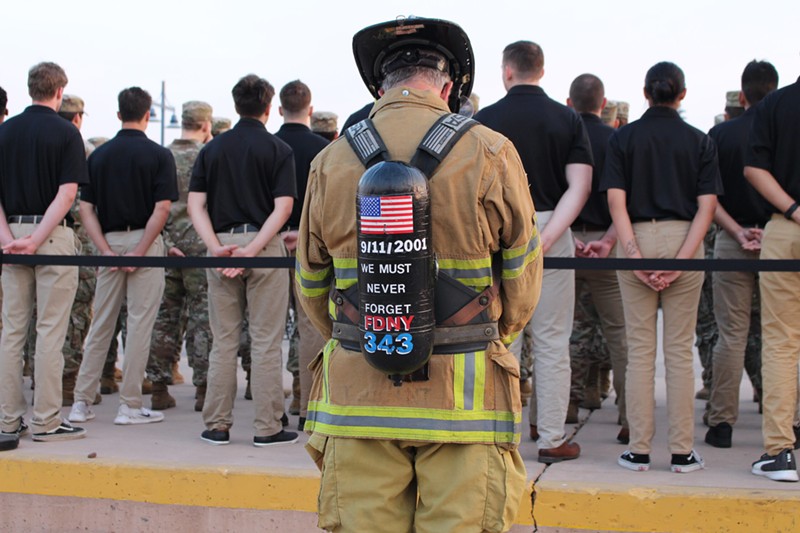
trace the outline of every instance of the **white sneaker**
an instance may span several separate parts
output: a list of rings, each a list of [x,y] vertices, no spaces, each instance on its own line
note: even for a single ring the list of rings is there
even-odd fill
[[[118,414],[114,420],[114,424],[119,425],[124,425],[143,424],[160,422],[164,420],[164,416],[162,412],[152,411],[144,407],[138,408],[132,408],[124,404],[119,406]]]
[[[87,404],[86,402],[81,401],[77,401],[73,403],[68,419],[71,422],[85,422],[95,418],[95,414]]]

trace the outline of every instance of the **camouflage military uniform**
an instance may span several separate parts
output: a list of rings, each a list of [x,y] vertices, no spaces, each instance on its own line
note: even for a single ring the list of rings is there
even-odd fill
[[[146,370],[147,376],[153,383],[172,383],[172,366],[179,360],[184,337],[190,366],[193,370],[193,385],[205,386],[212,339],[208,316],[207,283],[205,269],[165,269],[165,290],[154,327],[149,358]],[[187,199],[192,168],[202,145],[194,140],[177,139],[169,145],[175,159],[178,178],[179,200],[172,204],[169,218],[164,229],[165,242],[168,248],[177,247],[187,256],[203,256],[206,252],[205,245],[195,231],[187,212]]]
[[[588,284],[582,280],[576,280],[576,293],[574,322],[570,340],[571,384],[570,401],[579,403],[583,400],[590,366],[608,361],[610,366],[611,356],[600,325],[600,318],[594,304]]]
[[[712,351],[718,337],[718,330],[714,315],[712,284],[712,277],[711,272],[706,272],[699,303],[696,330],[696,345],[701,364],[703,368],[702,375],[703,387],[710,392],[712,377]],[[713,259],[714,243],[717,227],[713,223],[706,234],[704,241],[706,259]]]

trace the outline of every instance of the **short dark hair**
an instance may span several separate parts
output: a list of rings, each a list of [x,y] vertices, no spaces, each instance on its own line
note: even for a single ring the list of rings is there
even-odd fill
[[[658,63],[649,69],[646,75],[645,81],[644,92],[652,101],[656,105],[673,103],[685,89],[685,77],[683,72],[678,66],[673,63],[664,61]]]
[[[768,94],[776,89],[778,85],[779,77],[778,72],[772,64],[766,61],[759,61],[753,60],[746,65],[741,77],[741,88],[748,103],[752,106],[756,105]]]
[[[240,116],[247,117],[258,117],[264,114],[269,106],[275,93],[274,87],[268,81],[254,74],[250,74],[240,79],[232,89],[232,94],[236,111]]]
[[[590,113],[601,109],[605,95],[603,82],[596,76],[588,73],[578,76],[572,83],[569,90],[569,95],[573,108],[580,113]]]
[[[58,114],[61,117],[70,122],[72,122],[75,116],[83,112],[65,112],[59,111]]]
[[[58,89],[66,87],[68,79],[63,69],[55,63],[51,62],[42,62],[35,65],[29,70],[28,77],[28,91],[31,98],[36,101],[47,100],[56,96]]]
[[[503,52],[503,64],[509,66],[518,73],[527,77],[533,77],[540,76],[544,67],[544,56],[542,48],[536,43],[529,41],[517,41],[506,46]]]
[[[281,90],[279,95],[281,107],[290,113],[298,113],[309,108],[311,104],[311,92],[308,86],[300,80],[295,80],[286,84]]]
[[[0,114],[1,114],[7,109],[7,105],[8,99],[6,91],[1,87],[0,88]]]
[[[120,117],[123,122],[133,122],[141,120],[150,109],[152,105],[152,99],[149,93],[139,87],[131,87],[122,90],[118,96],[118,102]]]

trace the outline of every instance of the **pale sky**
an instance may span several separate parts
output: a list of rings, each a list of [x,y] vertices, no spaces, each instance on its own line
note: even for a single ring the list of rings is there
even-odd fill
[[[28,68],[41,60],[54,61],[64,67],[70,80],[66,92],[84,97],[87,105],[83,136],[113,136],[120,126],[116,119],[116,96],[121,89],[137,84],[159,99],[162,79],[166,82],[166,101],[178,110],[186,100],[205,100],[214,107],[215,114],[236,119],[229,90],[241,76],[253,72],[269,80],[278,92],[283,84],[299,78],[311,87],[315,109],[337,112],[340,127],[348,115],[371,99],[356,69],[352,53],[352,35],[361,28],[405,14],[444,19],[458,23],[470,37],[476,56],[475,90],[484,107],[505,95],[499,71],[502,49],[511,42],[524,39],[540,43],[545,53],[545,75],[540,84],[550,97],[565,103],[569,85],[577,75],[590,71],[605,82],[607,98],[630,101],[633,120],[647,108],[641,91],[646,70],[658,61],[670,60],[685,71],[688,91],[683,114],[690,124],[708,131],[716,114],[723,113],[725,92],[739,88],[740,75],[747,62],[755,58],[771,61],[779,71],[781,87],[796,81],[800,72],[800,39],[797,32],[798,4],[796,0],[727,1],[679,0],[658,3],[635,1],[473,1],[417,0],[265,2],[252,0],[138,1],[75,0],[71,2],[6,0],[0,8],[1,85],[9,94],[9,111],[13,116],[30,104],[26,84]],[[273,133],[281,126],[276,95],[268,127]],[[147,134],[158,141],[160,124],[152,123]],[[167,129],[167,142],[180,132]]]

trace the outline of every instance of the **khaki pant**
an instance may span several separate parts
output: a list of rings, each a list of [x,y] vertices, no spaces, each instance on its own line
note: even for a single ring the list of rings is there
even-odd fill
[[[762,300],[762,350],[763,412],[762,429],[765,449],[771,456],[785,449],[792,449],[795,440],[792,425],[798,401],[798,359],[800,352],[800,272],[761,272],[760,285]],[[774,214],[765,229],[761,254],[761,259],[800,259],[800,225]]]
[[[512,527],[526,482],[525,466],[517,450],[509,451],[493,445],[479,444],[422,444],[414,442],[324,437],[314,434],[306,447],[322,471],[319,499],[319,527],[336,533],[389,532],[441,533],[446,532],[473,533],[506,531]]]
[[[0,403],[2,407],[2,431],[16,431],[27,408],[23,392],[22,370],[23,366],[22,352],[28,335],[28,330],[35,304],[37,307],[35,361],[34,377],[36,384],[34,395],[33,416],[30,421],[33,433],[48,432],[61,424],[63,354],[62,350],[78,282],[78,267],[41,265],[33,267],[18,265],[3,265],[2,282],[4,297],[2,309],[3,328],[0,343]],[[58,225],[37,250],[38,255],[72,255],[76,253],[73,229]],[[36,228],[36,224],[9,224],[15,239],[32,234]]]
[[[719,335],[712,353],[712,382],[708,420],[710,427],[725,422],[733,425],[737,421],[739,410],[739,393],[745,359],[745,352],[750,326],[753,292],[758,290],[758,275],[753,272],[716,272],[712,274],[714,313]],[[724,230],[716,235],[714,259],[758,259],[758,252],[750,252],[742,249],[740,244]]]
[[[284,332],[289,290],[285,271],[281,269],[246,269],[243,274],[234,278],[225,278],[214,268],[207,271],[209,292],[209,316],[213,339],[213,343],[209,361],[207,392],[203,412],[203,420],[208,429],[229,429],[233,424],[233,407],[237,388],[236,367],[242,327],[246,308],[251,340],[251,390],[255,408],[254,423],[255,436],[271,436],[282,431],[281,417],[284,411],[281,344]],[[218,238],[223,245],[247,246],[254,234],[219,233]],[[276,235],[258,256],[285,256],[286,252],[281,237]]]
[[[165,286],[163,268],[139,268],[132,272],[102,267],[98,269],[94,306],[94,317],[86,340],[84,354],[75,388],[75,400],[92,404],[115,331],[122,304],[126,302],[127,312],[126,335],[123,365],[123,379],[120,389],[120,403],[135,409],[142,408],[141,387],[149,355],[152,332]],[[141,240],[144,229],[130,231],[110,232],[104,235],[113,252],[121,256],[133,250]],[[162,238],[158,236],[147,251],[146,256],[163,256],[165,252]]]
[[[568,270],[545,269],[543,275],[541,296],[530,322],[533,335],[533,366],[534,394],[530,401],[530,424],[537,425],[540,437],[537,443],[540,449],[558,448],[565,440],[564,426],[569,402],[571,371],[570,366],[569,341],[573,324],[575,288],[575,272]],[[571,230],[567,229],[551,247],[545,257],[573,257],[575,248]],[[537,212],[538,223],[541,232],[545,228],[553,212]],[[510,349],[520,358],[522,334]]]
[[[684,272],[666,289],[660,293],[651,289],[636,278],[632,271],[618,271],[623,302],[628,346],[628,363],[626,377],[627,414],[630,427],[630,449],[633,453],[649,454],[655,430],[654,419],[655,400],[654,396],[655,366],[657,346],[657,314],[660,301],[663,312],[663,348],[666,372],[669,451],[673,454],[688,454],[692,451],[694,436],[694,391],[693,346],[699,298],[704,276],[702,272]],[[688,221],[662,221],[658,222],[642,222],[633,224],[635,236],[643,257],[648,258],[674,258],[685,238],[690,225]],[[701,245],[693,257],[698,259],[704,257]],[[620,249],[617,256],[624,257],[624,252]]]
[[[308,367],[316,356],[324,347],[325,341],[318,331],[311,322],[303,307],[299,303],[295,306],[296,312],[297,327],[299,334],[299,375],[301,392],[300,395],[300,417],[306,418],[307,414],[307,409],[313,377],[311,372]],[[296,301],[300,301],[296,285],[293,280],[293,285],[295,292],[298,296]]]
[[[613,375],[613,386],[616,393],[619,418],[619,422],[622,426],[627,427],[625,392],[625,376],[627,365],[627,340],[625,330],[625,321],[621,295],[616,271],[600,270],[579,270],[575,272],[576,285],[583,283],[587,285],[595,308],[599,317],[599,322],[609,350]],[[577,232],[573,236],[585,243],[598,240],[603,236],[604,232]],[[581,356],[587,359],[582,366],[587,370],[591,361],[590,354],[582,352]],[[609,256],[614,258],[616,246],[611,251]]]

